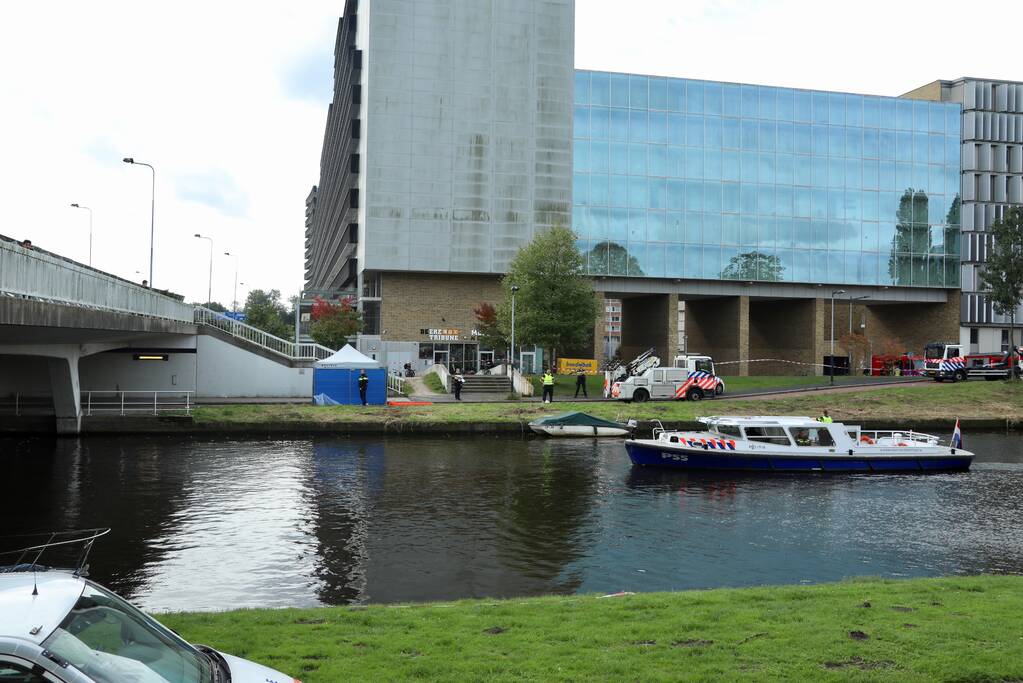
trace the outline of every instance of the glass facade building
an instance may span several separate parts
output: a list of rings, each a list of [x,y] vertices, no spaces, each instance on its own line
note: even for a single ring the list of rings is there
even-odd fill
[[[574,90],[573,223],[590,275],[955,288],[960,284],[960,108],[959,104],[602,72],[576,71]]]

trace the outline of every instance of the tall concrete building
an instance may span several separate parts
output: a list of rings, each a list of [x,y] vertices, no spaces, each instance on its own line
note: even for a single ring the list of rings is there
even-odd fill
[[[663,357],[678,352],[680,304],[684,303],[688,351],[713,354],[724,373],[818,372],[831,347],[832,312],[836,337],[855,326],[879,343],[896,338],[910,349],[957,332],[959,313],[960,105],[949,103],[573,69],[574,6],[572,0],[416,0],[348,0],[335,51],[335,94],[328,118],[307,261],[307,289],[356,288],[367,325],[359,347],[394,367],[413,359],[422,366],[436,361],[472,367],[487,351],[476,344],[474,308],[500,298],[499,280],[514,255],[537,231],[560,222],[574,227],[597,298],[621,300],[621,355],[626,358],[653,346]],[[593,331],[593,358],[605,356],[606,321],[597,319]],[[749,363],[767,357],[784,363]]]
[[[1007,350],[1009,345],[1008,332],[1009,316],[996,313],[983,290],[979,275],[991,245],[990,225],[1004,216],[1009,207],[1023,205],[1023,83],[966,77],[950,81],[938,80],[906,93],[903,97],[924,100],[959,103],[962,107],[961,141],[962,145],[962,285],[960,342],[975,352]],[[1023,320],[1023,305],[1015,313],[1016,321]]]

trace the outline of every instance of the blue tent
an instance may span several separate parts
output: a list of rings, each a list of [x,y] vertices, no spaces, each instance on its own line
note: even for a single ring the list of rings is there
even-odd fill
[[[358,386],[358,378],[361,370],[365,370],[369,380],[367,391],[367,404],[382,405],[386,403],[386,370],[380,367],[380,363],[359,352],[349,344],[328,358],[318,361],[314,364],[313,383],[313,402],[322,405],[355,405],[361,403]]]

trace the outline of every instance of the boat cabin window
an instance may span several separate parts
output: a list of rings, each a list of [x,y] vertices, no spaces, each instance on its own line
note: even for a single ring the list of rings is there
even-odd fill
[[[736,425],[719,424],[714,426],[714,430],[719,434],[741,438],[740,428]]]
[[[653,382],[664,382],[664,370],[656,370],[653,374]]]
[[[854,429],[848,429],[847,434],[851,440],[855,442],[859,440],[858,430]]]
[[[831,447],[835,445],[834,441],[827,428],[804,428],[799,427],[790,429],[792,436],[797,446]]]
[[[767,426],[759,427],[748,427],[745,427],[746,438],[749,440],[780,445],[791,445],[790,441],[784,429],[780,427]]]

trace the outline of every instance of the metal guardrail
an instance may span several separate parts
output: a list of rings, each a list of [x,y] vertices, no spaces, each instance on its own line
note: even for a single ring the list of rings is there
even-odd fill
[[[205,325],[218,329],[236,338],[250,342],[262,348],[290,359],[309,360],[318,360],[327,358],[336,352],[316,343],[295,343],[270,334],[260,329],[233,319],[207,308],[199,306],[194,308],[194,323]]]
[[[96,413],[115,413],[123,416],[129,413],[145,412],[156,415],[162,412],[182,412],[188,416],[194,405],[193,391],[87,391],[82,394],[82,405],[83,415],[90,416]]]
[[[16,416],[31,415],[54,415],[52,394],[16,392],[5,396],[0,396],[0,414],[7,414],[12,413]]]
[[[78,306],[173,320],[189,323],[193,322],[193,307],[156,291],[44,251],[24,248],[3,238],[0,242],[0,293]]]
[[[389,373],[387,376],[387,388],[388,392],[392,392],[399,395],[407,395],[406,386],[407,382],[406,378]]]

